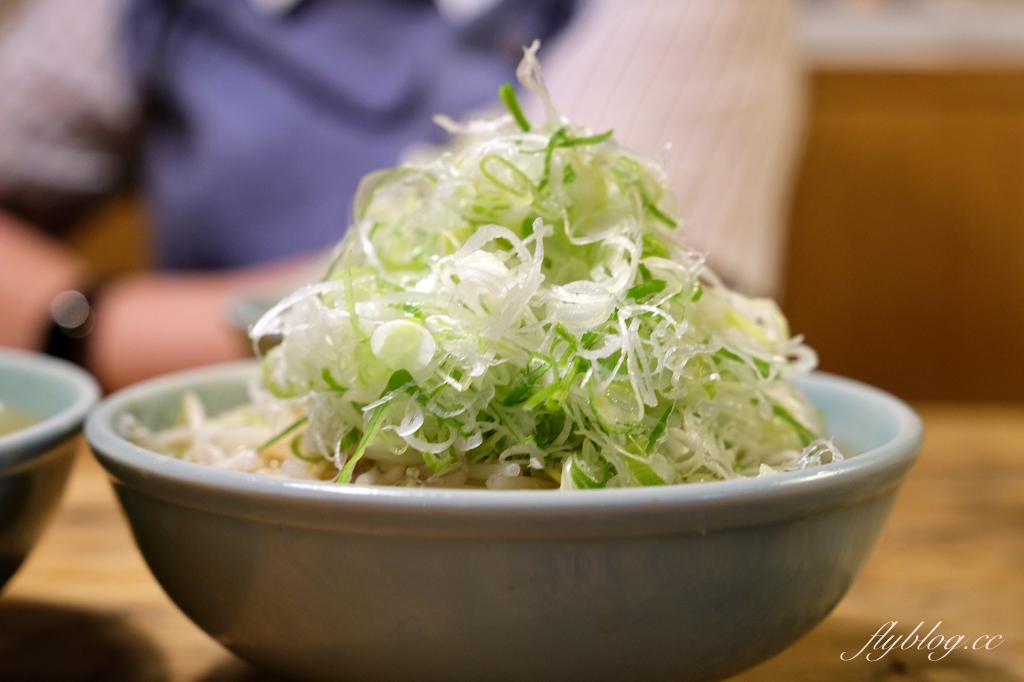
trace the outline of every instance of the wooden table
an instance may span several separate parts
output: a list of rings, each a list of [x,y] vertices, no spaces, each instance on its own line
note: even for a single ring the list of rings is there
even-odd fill
[[[738,677],[733,682],[846,682],[890,680],[925,680],[933,682],[1024,682],[1024,406],[920,405],[928,430],[922,457],[910,475],[874,553],[843,602],[820,626],[780,656]],[[23,680],[149,682],[254,682],[275,679],[250,669],[203,634],[172,605],[151,576],[136,549],[102,469],[84,452],[79,458],[61,508],[45,536],[0,600],[0,681],[19,682]],[[965,635],[968,645],[983,635],[1004,637],[995,650],[955,650],[939,662],[927,661],[924,650],[893,651],[877,662],[867,662],[863,654],[845,663],[839,654],[854,655],[883,624],[894,619],[904,634],[919,623],[943,636]]]

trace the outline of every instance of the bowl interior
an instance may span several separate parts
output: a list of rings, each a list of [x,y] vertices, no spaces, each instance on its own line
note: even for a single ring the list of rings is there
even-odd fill
[[[846,456],[853,456],[880,448],[898,438],[908,427],[908,417],[913,416],[905,404],[884,392],[852,381],[817,373],[796,383],[825,417],[826,431],[834,438],[837,445]],[[848,393],[836,391],[834,384],[821,381],[825,376],[855,387],[863,394],[862,399],[853,404]]]
[[[0,400],[8,409],[17,409],[41,420],[51,417],[73,405],[79,396],[64,376],[40,371],[37,366],[12,364],[0,359]]]
[[[94,379],[83,370],[69,363],[33,353],[0,349],[0,400],[7,409],[23,412],[40,420],[29,426],[0,437],[0,466],[4,466],[32,451],[45,449],[57,439],[66,437],[79,428],[86,414],[99,397],[99,389]]]
[[[825,417],[827,431],[834,436],[842,451],[848,456],[875,450],[891,442],[912,426],[913,414],[905,404],[884,392],[854,381],[821,373],[814,374],[797,382],[800,387]],[[226,370],[202,370],[192,373],[196,381],[181,381],[186,375],[177,375],[147,383],[148,390],[136,400],[127,401],[127,411],[150,429],[162,429],[173,426],[179,415],[183,394],[193,391],[200,399],[209,414],[214,415],[242,404],[248,400],[247,382],[258,379],[259,370],[253,363],[239,363]],[[851,391],[856,391],[858,400],[851,401]],[[849,390],[837,390],[838,384]]]
[[[396,523],[411,524],[408,510],[416,508],[416,521],[428,525],[445,516],[448,529],[455,515],[468,528],[487,527],[505,515],[534,516],[541,530],[550,515],[586,513],[587,520],[577,520],[573,533],[589,522],[597,534],[614,532],[603,520],[624,513],[664,517],[664,528],[683,525],[706,529],[756,523],[760,524],[876,495],[897,484],[912,463],[921,439],[921,422],[909,407],[889,394],[855,381],[817,372],[799,383],[822,412],[837,442],[851,455],[841,462],[770,476],[691,485],[587,491],[577,494],[538,494],[532,491],[455,490],[435,488],[372,488],[335,485],[223,470],[154,453],[128,442],[120,435],[119,416],[128,412],[148,427],[158,429],[175,423],[185,391],[195,391],[211,414],[247,401],[247,383],[259,375],[256,361],[189,371],[145,382],[111,396],[92,413],[85,431],[100,462],[119,483],[192,505],[234,513],[253,509],[258,498],[261,512],[294,524],[355,523],[358,513],[394,515]]]
[[[166,390],[159,390],[157,386],[145,395],[144,399],[129,401],[126,410],[148,428],[158,430],[173,426],[179,415],[184,394],[191,391],[198,396],[208,415],[215,415],[248,402],[249,398],[247,386],[250,380],[255,380],[259,375],[258,369],[253,365],[246,363],[238,366],[239,371],[223,378],[184,384],[179,382],[167,383]],[[156,379],[156,384],[163,383],[165,379]]]

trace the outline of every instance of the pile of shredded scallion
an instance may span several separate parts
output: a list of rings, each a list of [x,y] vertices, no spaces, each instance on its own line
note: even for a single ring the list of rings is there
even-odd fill
[[[461,143],[429,163],[409,164],[366,176],[354,201],[354,220],[322,281],[300,289],[271,309],[250,331],[254,339],[277,334],[284,340],[263,357],[263,386],[254,388],[252,403],[211,420],[193,395],[185,399],[179,427],[154,433],[129,420],[123,427],[140,444],[190,460],[237,469],[357,484],[579,489],[674,484],[757,476],[840,460],[815,410],[792,383],[815,366],[815,353],[789,334],[786,321],[772,300],[747,298],[726,288],[706,266],[702,255],[682,247],[662,168],[616,145],[611,131],[596,134],[558,117],[547,95],[533,45],[526,53],[516,75],[547,107],[547,121],[540,126],[525,119],[510,85],[500,90],[508,115],[461,125],[439,118]]]

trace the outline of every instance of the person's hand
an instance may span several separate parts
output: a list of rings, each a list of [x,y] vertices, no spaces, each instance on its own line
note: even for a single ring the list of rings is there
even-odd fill
[[[256,289],[290,290],[309,268],[312,259],[302,258],[291,261],[214,274],[196,273],[147,273],[122,277],[108,284],[94,303],[96,324],[88,339],[86,364],[107,390],[112,390],[152,376],[190,367],[243,358],[251,354],[251,347],[243,335],[228,323],[228,311],[232,302]]]

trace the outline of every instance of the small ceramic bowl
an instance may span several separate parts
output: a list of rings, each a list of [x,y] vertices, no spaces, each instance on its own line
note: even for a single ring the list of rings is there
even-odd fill
[[[85,430],[97,457],[110,474],[145,560],[168,594],[195,623],[240,657],[267,670],[314,680],[443,680],[447,682],[499,680],[688,681],[724,679],[781,651],[826,616],[843,596],[873,545],[922,440],[921,422],[910,408],[886,393],[846,379],[818,374],[801,383],[840,443],[859,454],[836,464],[763,478],[656,488],[561,492],[375,488],[289,480],[216,469],[153,453],[127,442],[117,431],[118,416],[128,411],[152,428],[170,425],[184,390],[194,390],[214,412],[246,400],[245,382],[257,373],[254,364],[243,364],[178,374],[141,384],[108,398],[90,417]]]
[[[72,364],[38,354],[0,348],[0,401],[6,410],[31,415],[39,420],[29,426],[0,437],[0,588],[14,574],[37,539],[60,498],[73,460],[78,435],[87,412],[93,407],[100,395],[97,384],[89,374]]]

